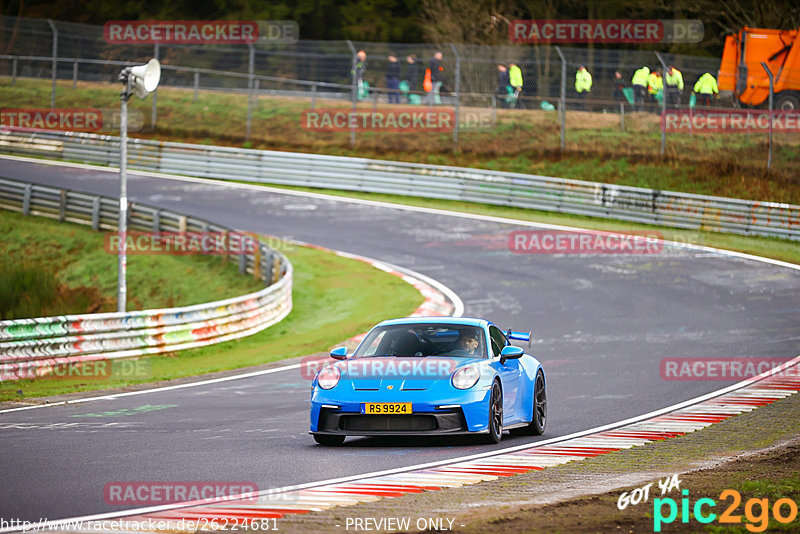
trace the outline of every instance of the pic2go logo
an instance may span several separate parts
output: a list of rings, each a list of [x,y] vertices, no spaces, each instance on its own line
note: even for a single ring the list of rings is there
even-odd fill
[[[683,489],[682,493],[683,497],[680,504],[681,518],[681,523],[686,524],[690,522],[690,507],[694,519],[703,524],[711,523],[719,517],[718,522],[722,524],[739,524],[743,521],[741,515],[735,513],[742,501],[741,495],[737,490],[727,489],[720,493],[719,500],[724,501],[731,499],[730,505],[718,516],[709,509],[717,507],[717,502],[710,498],[702,498],[697,500],[692,507],[688,497],[690,491]],[[749,532],[762,532],[767,529],[771,513],[777,522],[784,524],[792,523],[797,517],[798,512],[796,503],[787,497],[776,500],[771,508],[768,498],[751,498],[744,505],[744,515],[748,522],[745,526]],[[671,524],[677,519],[679,506],[674,498],[656,498],[653,502],[653,526],[654,532],[661,532],[662,524]],[[669,510],[665,516],[665,508]]]

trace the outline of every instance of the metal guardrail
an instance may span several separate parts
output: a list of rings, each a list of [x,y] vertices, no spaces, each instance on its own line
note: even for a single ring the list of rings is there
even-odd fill
[[[76,315],[0,321],[0,380],[38,377],[51,373],[54,367],[75,363],[163,353],[214,344],[254,334],[280,321],[292,310],[292,265],[283,254],[259,242],[254,253],[230,257],[238,262],[240,272],[255,276],[266,283],[267,287],[257,292],[220,301],[182,307],[125,312]],[[92,226],[96,230],[117,230],[118,200],[109,198],[0,178],[0,208]],[[129,225],[130,231],[157,232],[210,232],[224,234],[234,247],[242,238],[240,234],[207,221],[132,202]]]
[[[136,139],[129,141],[129,167],[133,169],[199,177],[348,190],[466,201],[623,220],[672,227],[775,237],[800,240],[800,205],[743,200],[506,172],[345,157],[208,146]],[[0,131],[0,152],[44,157],[114,166],[119,162],[119,138],[94,134],[51,132],[26,132],[7,129]]]

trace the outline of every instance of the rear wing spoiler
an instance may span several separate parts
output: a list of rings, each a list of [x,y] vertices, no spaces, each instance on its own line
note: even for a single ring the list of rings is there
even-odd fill
[[[510,328],[506,333],[507,338],[511,340],[524,341],[528,341],[528,347],[532,346],[531,345],[532,339],[532,332],[522,332],[512,331]]]

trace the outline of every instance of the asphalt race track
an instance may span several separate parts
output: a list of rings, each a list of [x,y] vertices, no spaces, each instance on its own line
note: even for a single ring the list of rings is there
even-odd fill
[[[236,228],[292,238],[393,263],[435,278],[455,291],[465,303],[465,315],[489,318],[503,327],[533,330],[536,341],[531,351],[543,362],[548,375],[549,415],[546,435],[540,438],[505,437],[497,448],[563,435],[649,412],[720,388],[733,382],[662,380],[658,363],[666,357],[759,357],[792,358],[800,353],[800,270],[714,253],[667,247],[658,254],[571,255],[513,254],[507,249],[508,232],[529,227],[337,200],[231,187],[222,183],[199,183],[128,174],[130,199],[202,217]],[[266,489],[421,463],[492,449],[469,441],[349,439],[343,448],[320,448],[307,433],[310,383],[296,369],[245,379],[121,398],[0,414],[0,472],[4,473],[0,517],[35,521],[122,510],[103,501],[103,485],[116,481],[251,481]],[[0,159],[0,176],[117,197],[119,186],[117,173]]]

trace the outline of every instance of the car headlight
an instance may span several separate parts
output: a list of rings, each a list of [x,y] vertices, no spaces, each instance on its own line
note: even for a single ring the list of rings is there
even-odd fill
[[[468,389],[475,385],[480,377],[480,372],[478,368],[470,365],[459,369],[453,374],[452,381],[453,386],[458,389]]]
[[[339,382],[341,374],[339,368],[334,365],[325,368],[320,371],[317,377],[317,383],[322,389],[327,390],[331,389],[336,386]]]

